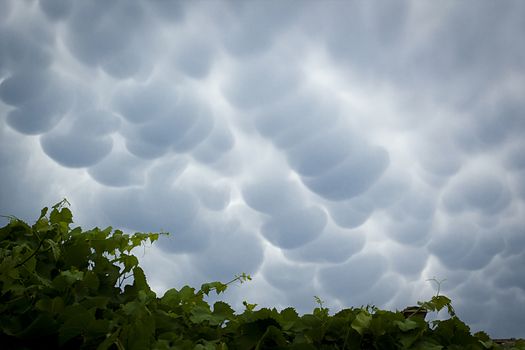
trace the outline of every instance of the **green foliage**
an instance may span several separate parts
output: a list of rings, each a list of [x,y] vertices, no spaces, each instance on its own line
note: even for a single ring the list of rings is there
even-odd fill
[[[243,273],[226,283],[216,282],[203,284],[198,291],[188,286],[167,291],[159,298],[150,288],[138,260],[132,253],[133,249],[159,238],[158,233],[137,233],[129,235],[111,228],[83,231],[79,228],[71,228],[72,215],[65,200],[50,208],[44,208],[35,224],[31,226],[14,217],[0,232],[0,344],[7,349],[59,348],[92,349],[362,349],[494,349],[500,348],[484,333],[471,334],[469,327],[456,317],[449,298],[438,294],[428,301],[420,303],[418,310],[437,312],[446,308],[450,318],[428,324],[422,317],[415,317],[417,312],[406,317],[400,312],[384,311],[372,306],[344,309],[331,316],[320,297],[314,297],[318,305],[311,314],[299,315],[292,307],[281,310],[263,308],[256,311],[256,305],[244,301],[245,311],[239,315],[226,303],[218,301],[211,307],[204,299],[210,292],[223,293],[232,283],[249,281],[251,277]],[[513,349],[525,349],[523,343],[518,341]]]

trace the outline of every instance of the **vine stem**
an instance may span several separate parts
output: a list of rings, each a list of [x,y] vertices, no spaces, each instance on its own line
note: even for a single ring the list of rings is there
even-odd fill
[[[43,245],[44,239],[40,239],[36,233],[35,231],[35,234],[40,240],[38,245],[36,249],[25,259],[21,262],[14,266],[17,268],[23,265],[28,261],[34,256],[37,254],[41,246]]]

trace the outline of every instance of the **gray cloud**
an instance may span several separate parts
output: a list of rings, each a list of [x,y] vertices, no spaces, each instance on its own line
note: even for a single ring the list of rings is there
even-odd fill
[[[296,89],[299,82],[297,68],[288,66],[284,66],[278,58],[266,58],[253,58],[236,66],[232,73],[230,78],[224,89],[225,94],[228,100],[236,106],[245,109],[249,109],[274,103],[284,98]],[[247,85],[252,88],[246,89]]]
[[[134,185],[140,185],[145,183],[145,172],[146,162],[134,156],[126,150],[116,151],[114,147],[110,154],[104,158],[99,162],[88,169],[88,172],[92,178],[103,185],[115,187],[124,187]]]
[[[0,24],[2,31],[0,35],[0,46],[2,53],[0,56],[0,71],[7,69],[14,72],[23,72],[27,70],[36,71],[47,69],[51,64],[53,59],[52,54],[53,38],[49,30],[40,19],[30,22],[25,21],[22,25],[19,18],[10,18],[10,20]]]
[[[231,279],[234,275],[240,273],[239,269],[240,265],[245,273],[252,274],[258,270],[263,260],[263,250],[261,242],[252,234],[234,224],[225,224],[216,234],[212,236],[209,248],[203,252],[204,259],[199,256],[194,256],[192,260],[196,267],[209,278],[223,280]]]
[[[206,162],[211,162],[232,147],[234,140],[229,130],[225,127],[215,126],[215,121],[211,110],[200,104],[196,98],[184,95],[178,98],[172,86],[158,83],[147,86],[141,86],[120,90],[113,99],[118,111],[129,123],[125,124],[122,133],[126,140],[126,146],[131,153],[139,157],[148,159],[157,158],[171,151],[182,152],[189,152],[209,137],[208,142],[198,150],[196,156]]]
[[[45,14],[48,18],[55,21],[67,18],[70,14],[74,4],[68,1],[56,0],[39,0],[38,3],[41,9]]]
[[[229,132],[226,129],[214,128],[216,121],[209,109],[201,106],[197,101],[190,100],[181,102],[181,104],[176,107],[174,113],[187,114],[191,115],[195,121],[188,130],[178,138],[173,138],[173,149],[178,152],[186,152],[196,147],[215,130],[222,130],[213,134],[220,147],[225,151],[229,149],[229,145],[230,137],[228,136]],[[221,135],[221,131],[225,133]]]
[[[231,11],[229,18],[234,17],[236,21],[231,21],[227,22],[228,28],[224,35],[224,43],[226,48],[234,54],[242,57],[251,56],[262,53],[270,49],[275,42],[278,34],[282,34],[283,30],[290,25],[290,21],[298,11],[297,7],[293,4],[289,2],[284,2],[267,7],[264,1],[257,0],[248,5],[238,2],[226,2]],[[267,24],[270,19],[271,25]]]
[[[106,156],[111,151],[113,144],[112,139],[108,137],[95,137],[79,136],[75,134],[50,133],[42,137],[41,142],[43,151],[50,157],[62,165],[69,167],[84,167],[96,164]]]
[[[41,95],[48,84],[50,77],[49,71],[29,71],[25,72],[20,72],[9,77],[3,81],[0,87],[0,97],[4,103],[14,106],[22,105],[35,99]]]
[[[525,262],[525,254],[521,254],[510,257],[506,262],[505,267],[498,274],[495,280],[500,286],[509,288],[514,287],[520,288],[521,290],[525,291],[525,275],[523,269],[521,268]]]
[[[216,50],[211,42],[205,41],[196,35],[194,35],[180,44],[175,55],[178,68],[182,70],[186,74],[194,78],[199,79],[205,78],[209,74],[213,64],[213,60],[216,56],[215,51]]]
[[[419,187],[414,185],[410,191],[405,193],[397,203],[389,209],[389,213],[398,218],[407,218],[405,217],[422,220],[430,219],[434,216],[436,209],[436,200],[433,191],[427,187],[423,186]]]
[[[347,127],[338,123],[340,117],[333,108],[325,108],[322,102],[317,106],[314,101],[307,101],[307,95],[299,94],[282,101],[266,110],[257,112],[255,116],[256,126],[263,136],[270,138],[275,145],[285,151],[290,166],[302,176],[302,182],[312,191],[325,198],[332,200],[342,200],[351,198],[366,191],[378,180],[389,164],[388,152],[381,147],[371,145]]]
[[[347,130],[335,127],[324,133],[321,132],[311,138],[305,140],[287,150],[289,164],[302,176],[318,176],[323,173],[328,171],[344,161],[351,150],[355,147],[353,144],[355,136]]]
[[[148,2],[151,6],[155,14],[166,20],[170,22],[174,20],[183,20],[185,13],[185,2],[179,1],[174,2],[170,1],[158,0],[152,0]]]
[[[156,145],[162,148],[166,148],[179,139],[192,125],[195,121],[190,114],[184,114],[174,114],[146,124],[138,129],[138,136],[144,141],[153,145]]]
[[[219,183],[215,184],[198,186],[197,190],[200,201],[203,206],[210,210],[217,211],[222,211],[227,207],[231,200],[231,188],[225,183]]]
[[[369,295],[365,294],[359,297],[357,297],[355,301],[350,295],[350,302],[354,305],[384,305],[389,303],[399,294],[401,289],[403,285],[403,280],[397,275],[389,273],[384,275],[373,288],[373,292]]]
[[[380,147],[365,147],[361,149],[354,151],[344,162],[323,174],[322,176],[304,178],[303,181],[308,188],[319,195],[331,200],[342,200],[351,198],[364,192],[370,188],[374,182],[378,180],[388,165],[389,159],[387,151]]]
[[[471,253],[476,242],[476,234],[478,230],[475,225],[459,222],[455,222],[441,232],[434,232],[431,245],[430,246],[430,251],[437,255],[441,263],[450,268],[454,269],[461,268],[465,268],[464,258]]]
[[[284,255],[291,260],[302,262],[319,263],[342,263],[346,261],[353,255],[361,251],[365,245],[366,239],[366,233],[356,230],[348,230],[342,229],[334,225],[329,224],[324,228],[324,232],[314,240],[303,245],[295,249],[291,249],[284,251]]]
[[[55,200],[54,195],[41,191],[42,188],[49,185],[48,179],[44,177],[33,177],[35,164],[35,160],[30,155],[28,151],[30,147],[26,140],[20,138],[18,134],[9,129],[4,123],[0,123],[0,139],[2,142],[2,147],[0,147],[0,161],[2,165],[0,168],[0,178],[3,184],[0,187],[0,215],[14,215],[19,218],[28,222],[34,221],[34,218],[39,216],[39,207],[47,206],[49,201]],[[7,224],[9,219],[5,217],[0,217],[0,224],[3,226]],[[39,164],[40,170],[47,169],[43,164]]]
[[[6,34],[7,41],[3,43],[12,59],[17,64],[12,71],[0,84],[0,99],[5,103],[13,107],[7,117],[7,121],[11,127],[22,133],[29,134],[38,134],[48,131],[58,123],[74,101],[69,83],[56,72],[39,65],[41,59],[33,58],[39,62],[25,62],[25,57],[34,55],[34,53],[26,51],[27,47],[13,48],[13,42],[17,42],[15,37],[9,37],[10,33]],[[17,51],[22,56],[20,60],[16,57]]]
[[[381,209],[392,208],[393,211],[400,207],[409,208],[414,213],[416,208],[422,209],[421,216],[428,217],[429,213],[433,211],[432,201],[426,196],[412,200],[415,196],[410,196],[413,180],[410,174],[391,161],[389,166],[378,180],[362,196],[358,196],[348,202],[359,204],[362,207],[368,207],[372,205]],[[342,204],[345,202],[338,202]]]
[[[102,205],[109,222],[113,225],[123,227],[130,230],[145,232],[166,231],[175,233],[184,232],[192,227],[199,210],[198,201],[195,196],[185,190],[174,188],[168,190],[166,189],[146,188],[148,189],[127,189],[107,191],[103,194],[104,202]],[[135,203],[130,207],[128,203]]]
[[[385,231],[387,236],[396,242],[408,245],[422,246],[426,244],[429,240],[433,223],[432,220],[419,219],[415,219],[408,217],[397,219],[389,219],[385,225]]]
[[[497,177],[489,174],[481,174],[477,175],[460,178],[453,182],[450,189],[444,194],[444,203],[446,210],[452,213],[456,213],[467,210],[474,210],[484,214],[496,214],[508,206],[511,198],[506,184]]]
[[[467,220],[450,220],[446,227],[433,233],[431,242],[429,247],[430,251],[436,255],[445,266],[454,269],[478,270],[487,266],[493,258],[503,251],[505,247],[504,238],[499,234],[497,230],[488,230],[468,222]]]
[[[180,179],[184,175],[187,170],[189,163],[188,159],[183,156],[173,156],[165,158],[162,162],[152,164],[148,170],[146,180],[146,185],[156,188],[163,186],[171,189]]]
[[[400,308],[434,294],[427,278],[447,279],[442,292],[452,297],[459,314],[476,330],[485,329],[494,337],[523,337],[523,315],[518,313],[525,294],[520,266],[524,257],[523,206],[525,191],[523,69],[525,45],[515,38],[523,37],[525,5],[518,1],[447,4],[404,1],[395,5],[358,2],[241,2],[97,1],[78,3],[54,0],[24,1],[0,1],[0,214],[15,214],[32,221],[42,207],[67,197],[83,226],[109,225],[129,231],[170,231],[143,259],[151,282],[160,289],[213,280],[228,280],[243,271],[254,275],[254,283],[227,294],[228,301],[242,309],[242,300],[273,306],[289,303],[305,313],[315,306],[313,294],[327,300],[331,308],[373,303],[381,307]]]
[[[523,146],[520,142],[519,144],[515,144],[510,146],[505,156],[504,161],[506,168],[510,170],[525,170],[525,156],[522,151]]]
[[[126,139],[126,147],[129,152],[135,156],[141,158],[145,159],[150,160],[161,157],[166,154],[168,150],[164,147],[146,142],[138,138],[135,138],[131,136]]]
[[[423,169],[432,174],[442,177],[448,177],[457,173],[460,169],[463,163],[462,154],[455,151],[457,145],[454,144],[454,141],[451,137],[443,135],[447,131],[440,132],[436,132],[436,127],[431,127],[422,135],[422,139],[417,150],[415,150],[419,161]]]
[[[142,60],[143,55],[151,49],[151,40],[148,40],[148,27],[153,23],[147,23],[142,2],[117,1],[109,3],[94,2],[76,4],[66,23],[68,27],[65,38],[67,46],[77,59],[91,66],[99,66],[115,78],[126,78],[132,76],[154,62]]]
[[[145,85],[136,84],[130,85],[125,85],[118,89],[113,98],[113,103],[116,110],[128,121],[132,123],[144,123],[164,117],[168,114],[174,103],[177,99],[177,95],[173,85],[163,82],[156,81]]]
[[[230,130],[219,124],[215,124],[215,126],[206,140],[197,146],[193,153],[194,157],[200,161],[206,163],[212,163],[216,161],[224,154],[231,150],[234,146],[235,140]]]
[[[286,261],[270,261],[265,263],[262,269],[262,273],[265,279],[273,286],[281,290],[295,290],[304,288],[311,284],[314,278],[315,273],[311,266],[293,264]]]
[[[272,215],[277,215],[288,210],[290,208],[295,208],[300,206],[299,203],[301,194],[299,188],[291,181],[287,181],[283,179],[270,178],[268,179],[261,179],[258,181],[253,181],[242,188],[242,194],[247,205],[260,212]]]
[[[345,263],[320,269],[318,277],[326,292],[344,302],[344,303],[353,304],[357,301],[354,298],[358,297],[367,292],[369,297],[374,294],[375,287],[388,268],[388,263],[384,257],[378,254],[360,254],[352,257]]]
[[[520,308],[515,307],[515,305],[519,305],[521,302],[519,294],[511,291],[506,291],[505,295],[501,296],[498,301],[492,304],[492,309],[498,315],[493,318],[489,317],[488,326],[484,329],[491,329],[494,334],[501,334],[511,338],[513,334],[521,334],[522,330],[521,326],[525,320]],[[508,322],[507,319],[512,319],[512,322]]]
[[[525,131],[525,103],[518,97],[511,97],[505,96],[505,97],[491,104],[486,103],[481,106],[479,113],[480,121],[473,126],[480,143],[491,146],[500,144],[508,139],[511,134],[520,135]]]
[[[522,225],[518,222],[514,222],[503,225],[499,229],[495,230],[494,234],[504,238],[505,244],[505,255],[513,255],[518,254],[522,252],[525,241],[525,230]]]
[[[281,248],[287,249],[296,248],[317,238],[322,232],[326,224],[326,215],[324,211],[318,207],[308,207],[297,210],[289,210],[276,215],[265,221],[261,229],[261,234],[273,244]]]
[[[389,263],[397,273],[406,277],[414,279],[419,279],[423,270],[426,266],[428,258],[428,252],[422,247],[416,247],[409,245],[402,244],[394,245],[394,244],[389,247],[388,252]]]
[[[254,122],[258,131],[264,136],[272,140],[275,145],[282,149],[286,149],[301,142],[319,133],[336,127],[340,117],[337,110],[326,102],[314,95],[304,92],[300,92],[296,94],[292,94],[285,99],[279,100],[254,114]],[[297,120],[301,121],[299,124]]]
[[[4,2],[0,3],[0,19],[4,19],[8,17],[11,11],[12,6],[10,2],[8,1],[2,1]]]
[[[346,201],[331,203],[329,205],[329,212],[331,217],[339,226],[347,228],[355,228],[361,226],[365,222],[366,222],[373,212],[374,208],[372,203],[368,201],[360,199],[351,199]]]
[[[407,13],[410,9],[407,2],[402,2],[396,6],[379,6],[375,4],[355,3],[350,5],[334,2],[327,7],[317,6],[315,11],[320,13],[319,20],[328,30],[324,33],[326,45],[333,56],[338,60],[345,61],[345,65],[354,66],[369,74],[387,74],[392,66],[396,64],[396,59],[399,54],[394,49],[402,46],[406,30]],[[385,51],[392,55],[384,55]],[[347,20],[352,17],[352,21]],[[374,69],[378,70],[372,73]]]
[[[113,145],[113,140],[110,134],[119,129],[120,120],[110,112],[102,110],[88,110],[86,111],[77,111],[71,121],[70,125],[65,125],[57,128],[41,137],[41,142],[42,148],[47,155],[62,165],[69,167],[85,167],[94,165],[100,161],[111,152]]]
[[[116,115],[109,111],[97,109],[90,109],[92,110],[78,111],[75,115],[74,129],[81,131],[86,135],[103,135],[113,133],[119,130],[121,121]]]
[[[188,227],[183,230],[170,232],[170,236],[163,236],[159,239],[159,243],[158,245],[161,250],[171,253],[196,253],[201,252],[209,246],[211,237],[215,234],[218,234],[216,229],[213,226],[213,224],[208,224],[203,218],[197,219]],[[200,213],[201,217],[203,214],[201,211]]]
[[[42,96],[39,98],[10,111],[7,116],[7,123],[14,129],[21,133],[30,135],[43,133],[53,129],[63,117],[68,104],[66,100],[51,98],[48,93],[47,96]]]
[[[524,29],[519,19],[520,15],[524,10],[523,5],[514,2],[510,2],[502,6],[495,6],[489,2],[481,4],[472,12],[471,3],[466,2],[456,7],[450,15],[443,17],[443,23],[434,33],[434,37],[426,43],[422,52],[422,62],[428,62],[425,72],[440,81],[451,78],[460,83],[466,74],[474,82],[492,80],[504,70],[517,64],[524,51],[521,44],[508,46],[508,41],[513,37],[517,30]],[[509,54],[494,60],[494,56],[503,49]],[[455,40],[449,40],[451,33],[457,33]],[[463,80],[463,86],[472,82]],[[435,55],[437,48],[443,53]],[[475,38],[484,38],[481,42]]]

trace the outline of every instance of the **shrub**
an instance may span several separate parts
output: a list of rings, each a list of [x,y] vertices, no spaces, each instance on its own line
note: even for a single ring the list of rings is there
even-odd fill
[[[0,344],[7,349],[58,348],[93,349],[355,349],[494,349],[499,348],[485,333],[471,334],[468,326],[458,319],[447,296],[437,295],[427,302],[419,303],[419,309],[432,312],[447,308],[450,318],[443,321],[426,322],[423,317],[416,317],[417,309],[411,314],[381,310],[372,306],[345,309],[332,316],[317,296],[318,305],[311,314],[299,315],[292,307],[281,310],[263,308],[255,311],[256,305],[244,302],[245,311],[238,315],[226,302],[218,301],[211,307],[203,298],[211,292],[222,293],[231,283],[248,281],[251,277],[243,273],[226,283],[216,282],[203,284],[199,290],[184,285],[180,290],[170,289],[160,298],[151,290],[138,260],[132,253],[133,249],[158,239],[160,233],[137,233],[130,235],[111,228],[82,231],[80,227],[72,228],[72,215],[65,200],[51,207],[42,209],[40,218],[31,226],[14,217],[0,231]],[[524,343],[517,342],[514,349],[525,349]]]

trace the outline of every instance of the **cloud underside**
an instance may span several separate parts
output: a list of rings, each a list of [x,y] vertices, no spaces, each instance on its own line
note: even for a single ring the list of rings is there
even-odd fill
[[[312,309],[312,295],[327,295],[332,307],[374,303],[395,309],[433,294],[426,278],[448,278],[442,290],[453,297],[459,312],[473,326],[499,336],[525,336],[518,325],[525,323],[524,315],[513,311],[524,302],[525,233],[523,229],[525,190],[525,123],[524,80],[525,42],[515,39],[524,36],[525,5],[519,2],[442,4],[404,1],[395,6],[384,4],[304,1],[300,6],[286,2],[178,2],[156,1],[72,2],[47,0],[19,2],[0,1],[0,153],[1,167],[0,212],[28,215],[66,195],[86,225],[110,225],[132,231],[171,231],[159,241],[155,253],[178,265],[179,276],[173,277],[145,257],[146,266],[158,280],[152,284],[165,286],[185,280],[197,283],[216,279],[227,280],[242,270],[261,278],[245,290],[269,303],[291,302],[303,312]],[[242,297],[232,293],[232,304]]]

